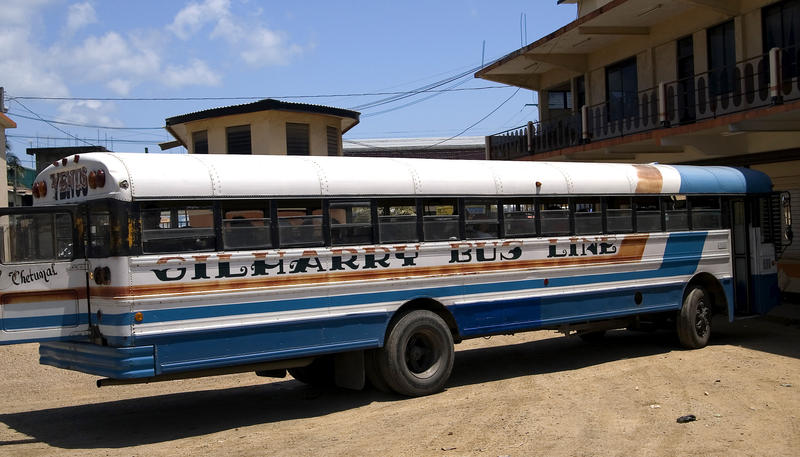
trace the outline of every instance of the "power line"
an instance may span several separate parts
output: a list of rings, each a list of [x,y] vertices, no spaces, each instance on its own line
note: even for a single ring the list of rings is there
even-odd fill
[[[13,112],[8,113],[12,115],[21,118],[40,121],[55,124],[89,128],[94,128],[118,130],[163,130],[163,127],[125,127],[107,126],[87,124],[41,118],[29,116]]]
[[[375,92],[307,95],[259,96],[227,97],[58,97],[36,96],[7,96],[7,100],[41,100],[64,101],[191,101],[224,100],[260,100],[268,98],[277,99],[294,99],[327,98],[397,95],[414,94],[428,92],[452,92],[485,90],[509,88],[509,86],[495,85],[497,86],[483,86],[468,88],[438,89],[428,89],[407,91],[385,92]]]
[[[74,139],[82,142],[92,147],[92,144],[82,139],[80,139],[65,131],[61,129],[52,123],[49,122],[28,108],[18,100],[13,100],[18,104],[24,108],[25,110],[29,112],[35,116],[40,120],[46,123],[52,127],[60,132],[65,134]]]
[[[61,137],[30,135],[6,134],[7,137],[12,138],[17,138],[31,140],[42,140],[65,141],[80,141],[90,146],[94,146],[96,145],[85,140],[97,141],[88,137],[87,139],[76,137],[71,135],[68,137]],[[113,138],[106,141],[111,141],[119,143],[134,144],[156,144],[160,142],[156,140],[128,140]],[[101,142],[105,142],[106,140],[101,139]]]

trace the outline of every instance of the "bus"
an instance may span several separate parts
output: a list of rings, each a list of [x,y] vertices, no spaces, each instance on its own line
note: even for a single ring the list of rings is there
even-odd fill
[[[669,326],[675,330],[683,347],[702,348],[709,342],[713,314],[729,319],[766,313],[779,301],[775,260],[789,242],[788,196],[774,192],[766,174],[742,168],[596,163],[518,162],[387,158],[91,153],[66,157],[44,168],[33,184],[34,206],[0,209],[0,344],[40,342],[40,363],[99,376],[98,386],[157,381],[240,372],[280,378],[289,373],[300,381],[361,389],[367,385],[411,397],[441,392],[453,370],[454,344],[475,337],[548,329],[592,340],[611,329]]]

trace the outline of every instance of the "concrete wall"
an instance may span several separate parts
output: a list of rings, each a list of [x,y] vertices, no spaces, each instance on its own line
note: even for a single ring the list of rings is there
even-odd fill
[[[587,103],[594,105],[605,101],[605,67],[633,56],[637,57],[638,80],[639,90],[655,87],[660,82],[671,82],[677,80],[676,57],[676,40],[689,35],[693,35],[695,73],[701,73],[708,70],[706,30],[732,18],[723,12],[709,8],[697,7],[650,27],[650,32],[647,36],[635,37],[621,37],[610,45],[586,55],[587,68],[586,77]],[[740,0],[741,14],[735,17],[736,49],[737,61],[748,59],[762,54],[761,8],[777,0]],[[541,75],[541,87],[548,88],[562,84],[579,75],[577,72],[557,68]],[[607,3],[607,0],[584,0],[578,2],[580,15],[584,15]],[[546,100],[546,94],[540,92],[540,100]],[[548,119],[543,111],[541,119]]]
[[[339,131],[339,118],[322,114],[297,113],[284,111],[262,111],[264,112],[248,113],[194,121],[186,124],[188,143],[188,153],[194,153],[194,146],[191,140],[193,132],[207,130],[209,154],[227,154],[227,144],[226,129],[233,126],[250,125],[252,154],[257,155],[286,155],[286,123],[300,123],[309,124],[309,143],[311,155],[328,156],[327,145],[327,127],[334,127]],[[341,142],[339,142],[339,155],[342,155]]]

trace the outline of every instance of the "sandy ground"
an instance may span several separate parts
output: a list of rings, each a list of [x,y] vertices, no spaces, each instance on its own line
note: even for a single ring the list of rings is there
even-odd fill
[[[689,352],[679,349],[672,333],[611,332],[603,343],[591,345],[547,331],[474,340],[458,345],[454,372],[445,392],[425,398],[405,399],[372,391],[319,390],[290,379],[271,380],[248,374],[134,386],[94,387],[95,377],[38,365],[37,345],[0,346],[0,455],[28,456],[61,455],[102,456],[206,455],[300,455],[569,456],[800,455],[800,327],[764,320],[745,320],[731,325],[717,321],[710,347]],[[696,421],[680,425],[675,419],[685,414],[696,414]]]

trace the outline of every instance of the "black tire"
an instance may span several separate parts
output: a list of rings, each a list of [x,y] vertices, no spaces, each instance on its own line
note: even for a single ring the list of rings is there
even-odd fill
[[[401,317],[391,329],[383,347],[377,351],[377,361],[381,376],[387,385],[398,394],[409,396],[423,396],[442,391],[451,373],[454,359],[453,339],[450,330],[441,317],[431,311],[423,310],[415,310]]]
[[[710,301],[710,297],[704,289],[700,287],[694,287],[686,296],[682,307],[677,317],[677,331],[679,340],[682,346],[691,349],[698,349],[706,346],[710,338],[711,330],[712,305]]]
[[[334,386],[335,382],[334,361],[332,357],[321,357],[316,359],[308,366],[291,368],[287,370],[292,377],[301,382],[307,384],[320,387]]]
[[[589,331],[577,334],[585,342],[594,344],[602,342],[604,339],[606,334],[606,330],[600,330],[596,331]]]

